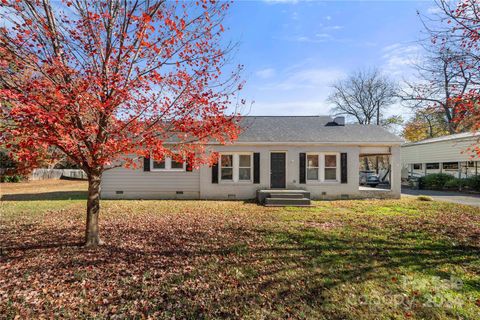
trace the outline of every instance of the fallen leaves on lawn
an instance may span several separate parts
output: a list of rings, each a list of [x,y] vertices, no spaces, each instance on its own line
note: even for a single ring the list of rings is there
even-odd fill
[[[152,318],[302,318],[343,316],[353,318],[372,315],[363,309],[349,309],[343,300],[346,294],[373,281],[376,286],[398,286],[397,277],[407,270],[440,270],[451,273],[454,268],[462,268],[474,275],[478,270],[478,259],[474,253],[479,247],[480,216],[472,208],[431,202],[399,201],[345,201],[317,203],[317,207],[296,210],[260,207],[252,203],[200,201],[102,201],[101,236],[106,245],[93,250],[81,247],[85,210],[83,202],[65,202],[65,208],[43,206],[34,213],[31,208],[10,204],[17,214],[10,214],[2,222],[0,237],[4,250],[0,265],[0,317],[13,318]],[[380,310],[385,317],[400,313],[415,316],[424,309],[418,310]]]

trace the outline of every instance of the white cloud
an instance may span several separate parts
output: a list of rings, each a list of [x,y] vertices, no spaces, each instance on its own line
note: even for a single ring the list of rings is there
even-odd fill
[[[326,33],[319,33],[315,35],[317,38],[326,39],[330,39],[333,37],[330,34]]]
[[[315,89],[317,90],[329,87],[331,83],[345,75],[344,72],[338,69],[330,68],[325,69],[319,68],[307,68],[303,69],[298,69],[287,73],[285,78],[279,82],[268,84],[263,88],[267,90],[287,90],[310,89]]]
[[[384,64],[383,68],[386,73],[392,76],[397,77],[405,77],[411,73],[412,65],[419,62],[421,57],[421,48],[419,45],[409,44],[404,44],[396,43],[386,47],[382,50],[383,54]]]
[[[343,40],[337,40],[331,35],[327,33],[320,33],[316,34],[312,37],[304,35],[289,37],[282,38],[282,40],[293,41],[293,42],[314,43],[321,43],[329,41],[334,41],[343,42]]]
[[[331,16],[326,16],[325,19],[329,21],[333,19],[332,18]]]
[[[329,115],[331,107],[325,102],[321,100],[316,101],[314,100],[300,100],[284,102],[270,102],[261,100],[257,100],[254,104],[250,112],[250,115],[289,115],[294,116],[317,115]]]
[[[271,4],[283,4],[281,3],[286,4],[284,3],[291,4],[295,4],[299,2],[299,0],[262,0],[265,2]]]
[[[442,11],[442,9],[437,6],[433,6],[435,7],[430,7],[427,9],[427,13],[432,14],[440,14]]]
[[[272,68],[264,68],[266,69],[259,70],[255,73],[257,76],[263,79],[267,79],[272,77],[275,76],[276,72],[276,70]]]
[[[312,40],[308,37],[306,36],[299,36],[297,37],[296,38],[295,36],[294,41],[303,42],[309,42]]]
[[[275,76],[266,80],[255,83],[255,94],[251,97],[255,102],[250,112],[251,114],[262,115],[329,115],[331,106],[326,101],[331,91],[331,84],[346,75],[342,70],[333,68],[322,68],[314,65],[318,61],[314,59],[306,59],[281,70],[276,70]]]
[[[333,26],[327,26],[323,27],[323,30],[327,31],[330,30],[340,30],[344,28],[343,26],[335,25]]]

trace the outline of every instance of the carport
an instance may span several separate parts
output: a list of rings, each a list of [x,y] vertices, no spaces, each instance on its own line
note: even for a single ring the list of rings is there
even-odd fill
[[[392,172],[392,152],[390,147],[373,147],[365,146],[360,148],[359,163],[359,190],[373,192],[377,191],[387,191],[391,190]],[[378,185],[367,185],[368,182],[365,178],[371,175],[374,175],[378,177]]]

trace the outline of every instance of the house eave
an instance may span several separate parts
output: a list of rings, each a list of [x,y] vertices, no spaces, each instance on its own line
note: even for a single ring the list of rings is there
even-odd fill
[[[277,142],[265,141],[253,142],[243,141],[241,142],[238,141],[226,144],[212,143],[208,143],[208,145],[233,145],[252,146],[256,146],[258,145],[263,146],[267,145],[282,146],[400,146],[403,142],[395,141],[370,142],[361,141],[357,142],[356,141],[342,142],[304,142],[300,141],[296,142]]]

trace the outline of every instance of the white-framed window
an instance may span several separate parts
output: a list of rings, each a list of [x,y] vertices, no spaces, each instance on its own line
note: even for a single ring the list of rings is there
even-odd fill
[[[312,182],[338,182],[340,174],[339,169],[340,169],[339,162],[339,153],[306,153],[306,169],[307,181]]]
[[[185,171],[186,166],[185,162],[180,162],[175,160],[170,157],[167,157],[161,160],[156,160],[152,158],[150,159],[151,163],[151,171]]]
[[[429,170],[438,170],[440,167],[439,163],[426,163],[426,169]]]
[[[220,179],[223,181],[233,181],[233,169],[234,171],[233,163],[233,159],[234,155],[232,154],[221,154],[220,157]]]
[[[320,180],[319,171],[320,166],[318,165],[320,164],[319,159],[319,154],[307,154],[307,167],[306,165],[307,171],[307,180],[311,180],[316,181]]]
[[[459,163],[457,162],[445,162],[442,164],[443,170],[458,170],[459,168]]]
[[[338,179],[338,154],[325,154],[324,157],[325,161],[324,162],[324,180],[327,181],[337,181]]]
[[[252,182],[253,170],[253,153],[221,153],[219,161],[219,173],[220,181],[227,182]]]
[[[414,163],[413,166],[413,170],[422,170],[422,163]]]
[[[252,175],[252,155],[250,154],[239,154],[239,172],[238,177],[239,175],[239,181],[251,181]]]

